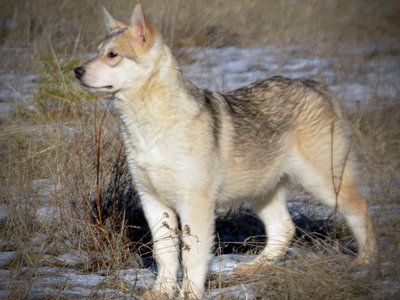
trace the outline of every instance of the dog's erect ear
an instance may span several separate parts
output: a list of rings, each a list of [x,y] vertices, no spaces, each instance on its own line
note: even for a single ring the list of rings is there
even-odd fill
[[[127,25],[113,18],[107,10],[103,6],[103,16],[105,25],[107,32],[107,34],[109,34],[116,29],[119,29],[127,27]]]
[[[151,23],[145,16],[142,9],[141,5],[137,4],[134,9],[131,19],[131,24],[130,22],[129,28],[132,38],[132,43],[136,51],[140,54],[147,51],[154,43],[157,33],[156,29]]]

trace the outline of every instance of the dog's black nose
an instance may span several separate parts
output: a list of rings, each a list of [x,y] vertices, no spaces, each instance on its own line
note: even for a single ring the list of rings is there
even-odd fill
[[[82,66],[80,66],[74,69],[74,71],[75,75],[77,79],[81,79],[84,76],[85,72],[85,68]]]

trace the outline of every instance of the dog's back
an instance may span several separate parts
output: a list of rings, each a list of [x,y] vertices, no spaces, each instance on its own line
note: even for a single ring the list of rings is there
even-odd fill
[[[221,152],[219,156],[225,158],[222,164],[226,171],[220,195],[221,200],[233,198],[249,200],[249,195],[259,198],[259,193],[264,194],[270,189],[282,178],[286,176],[291,176],[293,166],[289,164],[301,154],[305,157],[310,157],[319,166],[318,161],[323,161],[322,168],[332,176],[331,161],[335,164],[334,169],[339,175],[345,156],[350,160],[350,142],[340,108],[334,95],[323,85],[317,82],[306,79],[292,79],[276,76],[224,94],[205,92],[207,106],[214,108],[208,110],[212,116],[215,139],[222,147],[216,150]],[[221,119],[229,124],[223,127]],[[225,127],[225,133],[220,129]]]

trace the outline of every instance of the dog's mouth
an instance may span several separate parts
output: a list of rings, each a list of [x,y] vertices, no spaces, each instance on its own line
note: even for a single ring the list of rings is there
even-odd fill
[[[112,90],[113,88],[113,86],[111,85],[102,86],[98,87],[91,86],[86,84],[81,81],[80,84],[85,88],[90,90],[97,91]]]

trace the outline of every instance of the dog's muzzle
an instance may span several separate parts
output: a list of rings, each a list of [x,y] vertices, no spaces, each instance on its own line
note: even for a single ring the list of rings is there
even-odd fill
[[[81,79],[84,75],[86,71],[84,67],[82,66],[80,66],[74,69],[74,71],[75,75],[77,79]]]

